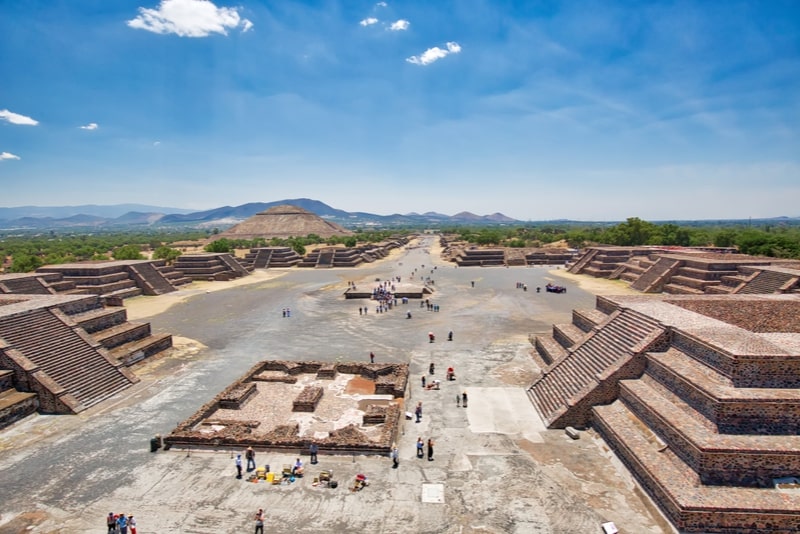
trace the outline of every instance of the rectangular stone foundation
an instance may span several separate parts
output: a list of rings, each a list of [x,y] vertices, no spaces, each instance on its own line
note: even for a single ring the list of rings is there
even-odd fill
[[[314,412],[317,405],[323,395],[323,388],[318,386],[306,386],[303,390],[295,399],[293,402],[293,411],[298,412]]]

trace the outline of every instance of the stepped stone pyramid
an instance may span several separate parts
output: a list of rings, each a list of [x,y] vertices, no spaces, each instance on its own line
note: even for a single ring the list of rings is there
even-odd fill
[[[681,532],[736,533],[786,533],[800,530],[800,361],[800,294],[766,295],[659,295],[597,297],[595,310],[574,310],[571,325],[553,325],[553,335],[532,337],[543,372],[527,392],[549,428],[562,428],[569,425],[594,428]]]
[[[102,297],[95,295],[0,294],[0,428],[36,409],[46,413],[78,413],[112,396],[139,380],[127,367],[172,346],[171,336],[167,334],[152,334],[149,323],[135,323],[127,321],[126,309],[121,306],[104,306]],[[30,401],[24,393],[36,395],[35,401]]]
[[[242,239],[253,239],[257,237],[274,238],[304,237],[310,234],[315,234],[325,238],[333,236],[349,236],[354,234],[337,224],[325,220],[312,212],[296,206],[288,205],[280,205],[256,214],[248,219],[219,234],[217,238]]]

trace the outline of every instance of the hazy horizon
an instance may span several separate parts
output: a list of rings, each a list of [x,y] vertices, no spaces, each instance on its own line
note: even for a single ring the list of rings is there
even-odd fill
[[[503,4],[477,0],[383,2],[305,1],[267,5],[255,0],[124,0],[108,3],[80,0],[72,2],[7,2],[0,4],[0,53],[6,73],[0,95],[0,203],[6,207],[135,204],[175,206],[196,211],[283,198],[315,198],[337,209],[385,214],[416,212],[503,214],[518,220],[698,220],[795,217],[800,188],[800,6],[797,2],[652,2],[592,1]]]

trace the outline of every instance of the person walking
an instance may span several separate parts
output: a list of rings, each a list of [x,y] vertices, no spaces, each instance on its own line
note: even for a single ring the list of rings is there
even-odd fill
[[[128,524],[130,532],[130,534],[137,534],[136,521],[133,515],[128,516]]]
[[[465,390],[462,395],[462,406],[466,408],[467,406],[467,399],[468,401],[467,393]]]
[[[242,476],[242,461],[241,454],[238,454],[235,460],[235,463],[237,474],[236,478],[241,480]]]
[[[460,406],[461,395],[457,394],[456,397],[457,407],[461,407]]]
[[[393,462],[393,466],[391,466],[395,469],[398,468],[399,464],[399,453],[398,449],[395,445],[392,449],[391,453],[391,457]]]
[[[423,375],[421,378],[421,382],[423,390],[426,386],[426,377]]]
[[[421,437],[418,437],[417,444],[416,442],[417,457],[419,458],[423,458],[424,454],[424,442]]]
[[[256,469],[255,453],[252,447],[247,447],[245,455],[247,463],[247,467],[246,468],[248,472],[252,470]]]
[[[428,461],[433,461],[434,445],[434,443],[432,439],[428,439],[427,444],[427,453]]]
[[[114,516],[113,512],[110,512],[107,517],[107,523],[108,533],[106,534],[114,534],[114,533],[116,529],[116,519]]]
[[[255,515],[255,534],[263,534],[264,520],[264,514],[263,509],[259,508]]]
[[[422,412],[422,407],[420,402],[415,409],[416,423],[420,423],[421,422]]]
[[[369,356],[370,358],[370,363],[374,363],[375,356],[373,352],[370,352]]]
[[[120,534],[127,534],[128,526],[128,521],[125,515],[126,514],[120,514],[120,516],[117,521],[118,529],[119,527]]]
[[[310,463],[313,464],[317,464],[318,460],[317,461],[318,447],[316,443],[311,443],[309,448],[310,452]]]

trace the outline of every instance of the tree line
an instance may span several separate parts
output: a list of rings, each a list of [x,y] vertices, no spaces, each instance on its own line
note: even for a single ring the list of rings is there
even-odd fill
[[[163,259],[170,263],[183,254],[176,243],[187,242],[201,243],[219,232],[215,229],[210,231],[178,231],[98,233],[60,233],[53,231],[46,233],[14,234],[0,234],[0,256],[5,272],[20,273],[34,271],[42,266],[87,261],[153,259]],[[268,246],[289,246],[301,255],[305,255],[305,247],[313,245],[330,245],[343,244],[351,248],[360,243],[371,243],[384,241],[395,235],[406,233],[396,230],[356,231],[354,236],[336,236],[325,239],[313,233],[303,237],[263,239],[257,238],[251,240],[220,238],[209,243],[203,248],[208,252],[224,252]]]

